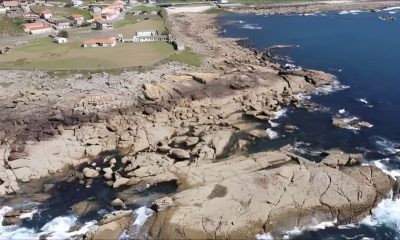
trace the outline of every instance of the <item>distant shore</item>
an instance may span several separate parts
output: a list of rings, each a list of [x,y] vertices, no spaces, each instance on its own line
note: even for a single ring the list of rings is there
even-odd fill
[[[238,13],[242,13],[269,14],[273,14],[308,13],[312,13],[324,11],[345,11],[356,10],[367,11],[380,10],[385,8],[392,7],[400,6],[400,1],[317,1],[315,2],[297,2],[281,4],[268,4],[252,5],[236,7],[231,8],[227,11]]]

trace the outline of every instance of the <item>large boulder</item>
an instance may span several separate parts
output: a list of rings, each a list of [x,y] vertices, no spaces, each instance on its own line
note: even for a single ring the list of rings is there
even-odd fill
[[[124,230],[128,228],[132,219],[132,210],[128,211],[119,211],[111,213],[107,215],[99,222],[99,226],[91,232],[87,233],[86,236],[88,239],[95,240],[118,239]]]
[[[345,153],[339,150],[331,150],[327,152],[328,156],[325,157],[322,161],[324,164],[332,167],[341,166],[347,166],[352,165],[359,164],[362,162],[363,156],[362,154],[351,154]]]

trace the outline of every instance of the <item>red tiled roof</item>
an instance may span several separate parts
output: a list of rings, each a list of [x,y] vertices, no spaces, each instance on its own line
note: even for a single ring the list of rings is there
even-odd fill
[[[45,25],[41,22],[37,22],[35,23],[29,23],[23,24],[23,28],[30,29],[39,27],[43,27]]]
[[[19,2],[17,1],[4,1],[3,3],[4,7],[17,7],[19,4]]]
[[[83,41],[83,44],[111,44],[116,42],[116,39],[114,38],[110,38],[106,39],[91,39]]]
[[[45,29],[51,29],[51,26],[49,25],[44,25],[40,27],[32,28],[30,29],[31,31]]]

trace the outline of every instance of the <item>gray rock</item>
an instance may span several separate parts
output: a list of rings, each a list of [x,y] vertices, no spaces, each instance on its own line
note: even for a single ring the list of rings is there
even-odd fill
[[[98,176],[100,174],[94,169],[90,168],[86,167],[87,168],[84,168],[82,172],[85,177],[88,178],[94,178]]]
[[[178,160],[182,160],[189,159],[190,157],[190,153],[187,151],[182,149],[174,148],[170,150],[171,157],[172,157]]]
[[[116,179],[114,183],[113,182],[113,186],[114,190],[116,188],[122,187],[121,186],[125,185],[129,182],[129,178],[125,178],[121,177],[121,178]]]
[[[117,198],[115,199],[111,202],[111,205],[114,207],[120,207],[124,206],[124,203],[121,199]]]

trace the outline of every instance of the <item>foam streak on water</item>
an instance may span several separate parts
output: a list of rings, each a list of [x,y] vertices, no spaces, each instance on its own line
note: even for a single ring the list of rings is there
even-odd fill
[[[13,239],[18,240],[22,239],[27,240],[34,239],[38,239],[42,236],[46,236],[46,239],[52,239],[56,240],[69,239],[73,237],[83,235],[93,227],[96,223],[96,221],[87,222],[85,225],[76,231],[70,232],[69,231],[73,226],[77,224],[77,218],[71,215],[69,216],[63,216],[57,217],[47,223],[37,232],[33,229],[24,228],[17,225],[7,226],[0,226],[0,239]],[[5,206],[0,211],[0,222],[2,222],[4,218],[4,215],[13,210],[11,207]],[[20,218],[29,218],[38,211],[33,210],[33,211],[20,216]]]

